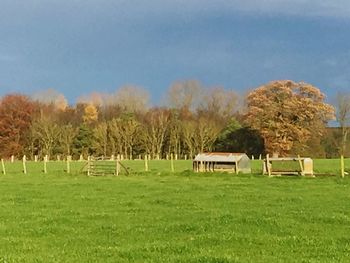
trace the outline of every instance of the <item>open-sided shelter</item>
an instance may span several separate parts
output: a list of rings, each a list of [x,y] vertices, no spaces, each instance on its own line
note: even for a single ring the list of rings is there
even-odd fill
[[[251,173],[251,165],[249,157],[244,153],[232,153],[212,152],[207,153],[202,153],[197,155],[193,161],[193,170],[196,172],[206,172],[223,171],[235,173]]]

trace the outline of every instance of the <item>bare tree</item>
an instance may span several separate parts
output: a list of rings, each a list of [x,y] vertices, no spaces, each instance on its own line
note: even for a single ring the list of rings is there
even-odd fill
[[[189,80],[181,82],[176,82],[172,84],[168,91],[168,101],[172,108],[178,109],[195,110],[200,103],[203,92],[203,88],[199,81],[195,80]]]
[[[161,155],[163,148],[167,129],[169,125],[169,111],[164,109],[154,109],[147,112],[144,117],[142,133],[142,141],[147,151],[147,152],[151,153],[152,157],[154,158]]]
[[[170,116],[169,122],[168,135],[168,149],[169,153],[174,153],[180,155],[182,150],[182,123],[180,119],[179,118],[179,114],[177,110],[173,110]]]
[[[104,156],[108,155],[107,154],[108,144],[108,137],[109,139],[108,132],[108,126],[106,122],[101,122],[93,129],[93,133],[94,139],[93,141],[95,150],[96,150],[96,153],[101,154]]]
[[[64,151],[65,154],[70,155],[71,155],[71,149],[74,139],[78,133],[78,129],[74,127],[70,124],[68,124],[60,127],[60,142],[63,147]]]
[[[184,142],[185,146],[187,147],[188,153],[190,158],[192,158],[196,152],[197,145],[196,142],[196,134],[197,130],[196,129],[197,123],[193,120],[184,120],[181,122],[182,126],[182,135]]]
[[[122,131],[122,121],[119,117],[118,119],[115,118],[108,122],[108,128],[109,132],[108,133],[108,137],[111,149],[111,153],[114,155],[117,153],[121,154],[123,151]]]
[[[222,124],[214,119],[210,118],[207,116],[199,116],[197,120],[196,130],[194,138],[197,152],[202,153],[206,151],[211,151],[214,143],[218,137],[221,131],[224,127]]]
[[[121,138],[124,145],[123,150],[124,148],[124,153],[126,157],[132,157],[134,147],[139,139],[139,134],[140,123],[132,116],[125,116],[121,119],[120,132]]]
[[[55,146],[59,145],[60,130],[58,125],[47,118],[41,118],[33,122],[31,129],[32,134],[32,138],[39,141],[39,144],[42,152],[46,155],[52,155],[53,150]]]
[[[344,155],[346,150],[346,146],[348,134],[350,130],[350,94],[337,93],[337,112],[336,117],[340,127],[341,131],[341,137],[340,150],[342,155]]]
[[[221,87],[211,88],[207,89],[204,96],[203,95],[203,100],[200,104],[199,110],[204,112],[208,115],[215,118],[219,118],[225,120],[229,120],[238,110],[238,95],[234,91],[230,90],[226,90]]]
[[[117,90],[115,94],[109,98],[109,104],[116,105],[120,106],[123,110],[129,113],[134,113],[143,112],[148,108],[149,100],[149,93],[144,88],[130,85],[126,85]]]
[[[57,109],[61,110],[65,110],[67,108],[68,104],[67,100],[64,95],[55,90],[56,89],[48,88],[50,89],[42,90],[37,92],[32,95],[32,99],[46,105],[52,105]]]

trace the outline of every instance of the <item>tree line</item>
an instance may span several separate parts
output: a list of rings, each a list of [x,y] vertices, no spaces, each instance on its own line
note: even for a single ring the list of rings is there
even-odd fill
[[[350,111],[350,97],[343,96],[336,116],[340,124],[340,129],[329,129],[326,124],[335,117],[335,108],[325,102],[325,97],[319,89],[307,83],[290,81],[274,81],[252,90],[244,97],[238,95],[235,91],[219,87],[204,87],[199,81],[189,80],[176,82],[168,89],[163,105],[149,106],[149,95],[144,88],[133,86],[124,86],[111,94],[93,93],[80,97],[75,105],[69,105],[63,95],[52,89],[45,90],[29,96],[21,94],[7,94],[0,99],[0,156],[5,159],[12,155],[19,156],[24,154],[31,158],[37,156],[72,155],[75,159],[82,155],[107,156],[121,154],[126,158],[134,158],[140,155],[148,154],[153,158],[162,158],[171,153],[183,158],[190,158],[199,152],[212,151],[224,151],[245,152],[252,155],[271,153],[282,155],[297,154],[320,155],[317,157],[330,157],[347,150],[347,135]]]

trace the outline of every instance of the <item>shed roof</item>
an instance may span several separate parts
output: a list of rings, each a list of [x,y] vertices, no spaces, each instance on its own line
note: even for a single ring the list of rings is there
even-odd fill
[[[193,160],[198,161],[217,162],[236,162],[240,160],[243,156],[246,156],[248,158],[246,154],[244,153],[234,153],[216,152],[212,152],[208,153],[203,153],[196,155],[195,159]]]

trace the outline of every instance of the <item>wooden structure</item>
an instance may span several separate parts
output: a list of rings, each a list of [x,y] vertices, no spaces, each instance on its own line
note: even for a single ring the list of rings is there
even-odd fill
[[[197,155],[193,161],[193,170],[196,172],[208,172],[221,171],[235,173],[251,173],[251,166],[249,157],[244,153],[230,153],[213,152],[209,153],[202,153]]]
[[[267,155],[263,163],[263,174],[266,174],[270,176],[277,175],[299,175],[306,176],[304,175],[312,176],[314,175],[313,168],[313,161],[311,158],[301,157],[300,156],[296,157],[285,157],[279,158],[275,157],[271,158]]]

